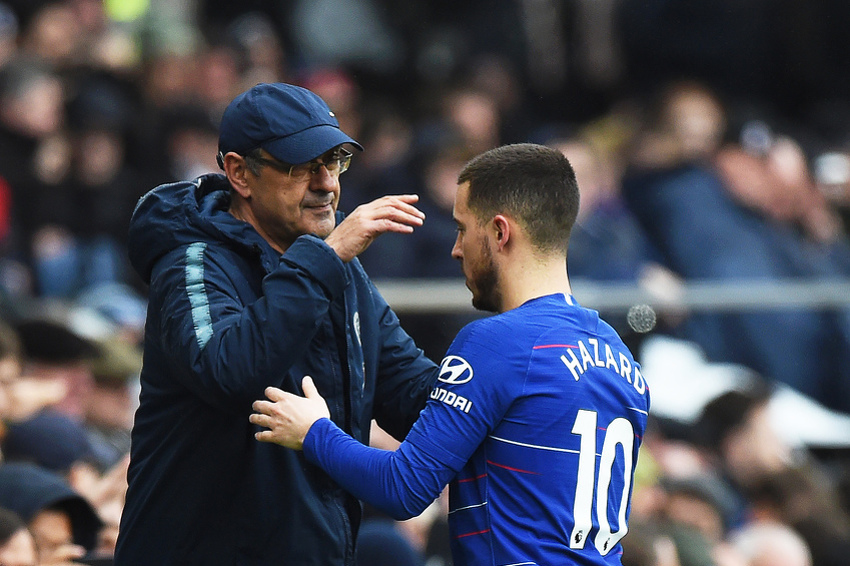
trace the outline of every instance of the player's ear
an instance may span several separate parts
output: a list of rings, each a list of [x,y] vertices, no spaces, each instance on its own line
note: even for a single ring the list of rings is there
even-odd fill
[[[505,216],[500,214],[493,217],[492,224],[495,234],[495,241],[499,250],[503,249],[507,244],[511,236],[511,224]]]

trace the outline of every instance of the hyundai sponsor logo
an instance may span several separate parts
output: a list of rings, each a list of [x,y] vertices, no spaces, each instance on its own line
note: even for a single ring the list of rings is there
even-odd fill
[[[459,356],[449,355],[444,358],[441,364],[440,372],[438,380],[445,383],[458,385],[469,382],[473,376],[473,370],[470,364],[465,360]]]

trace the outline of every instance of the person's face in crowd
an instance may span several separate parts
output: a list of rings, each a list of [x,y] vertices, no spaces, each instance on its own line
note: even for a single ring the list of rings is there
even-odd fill
[[[289,165],[283,164],[264,152],[262,168],[256,176],[249,172],[247,178],[250,192],[247,198],[248,204],[261,232],[272,243],[284,250],[298,237],[305,234],[313,234],[321,238],[327,237],[335,227],[335,217],[340,195],[339,173],[333,173],[321,165],[316,172],[306,172],[307,164],[297,166],[290,176]],[[330,163],[340,151],[338,147],[327,152],[312,162]]]
[[[751,485],[768,475],[781,471],[789,465],[792,459],[791,448],[777,433],[771,421],[767,405],[763,404],[752,410],[744,422],[726,437],[722,443],[722,452],[726,469],[736,481],[744,485]]]
[[[132,428],[134,412],[134,404],[127,384],[123,382],[105,382],[96,382],[86,402],[85,418],[86,422],[95,426],[128,430]]]
[[[36,566],[38,557],[35,542],[31,533],[26,528],[22,528],[13,534],[0,548],[0,565],[5,566]]]
[[[459,174],[466,162],[467,159],[449,155],[437,159],[427,167],[425,182],[428,193],[431,198],[442,210],[450,211],[453,207],[457,186],[456,182]]]
[[[94,387],[94,380],[91,368],[90,362],[83,360],[64,363],[53,363],[33,362],[28,364],[26,368],[26,375],[38,381],[43,388],[50,390],[61,388],[63,392],[62,397],[52,405],[59,411],[76,419],[84,419],[87,400]]]
[[[480,224],[477,218],[468,207],[469,182],[458,186],[453,214],[457,227],[457,237],[451,256],[461,261],[462,270],[466,280],[466,284],[473,296],[472,303],[475,308],[491,312],[498,312],[501,301],[498,285],[499,275],[490,246],[490,239],[485,226]]]
[[[118,175],[124,162],[125,154],[124,142],[118,132],[94,129],[80,134],[75,141],[75,156],[78,179],[87,186],[95,186],[108,183]]]
[[[704,535],[706,539],[714,543],[719,542],[723,539],[724,533],[723,519],[715,507],[699,498],[691,496],[685,493],[675,493],[669,497],[666,508],[666,513],[668,518],[679,524],[690,526],[694,528]]]
[[[39,556],[41,562],[49,561],[59,552],[62,547],[73,545],[73,532],[70,517],[62,511],[46,509],[39,512],[34,516],[29,525],[37,547]]]
[[[581,198],[579,212],[579,219],[585,219],[602,203],[617,194],[614,168],[610,160],[605,160],[600,152],[587,142],[579,139],[565,139],[554,143],[553,147],[558,150],[568,158],[574,170],[578,186],[581,187]]]
[[[467,91],[458,93],[450,97],[448,103],[448,116],[450,121],[459,131],[470,148],[474,152],[485,151],[499,145],[500,118],[497,104],[494,98],[481,93]]]
[[[64,119],[63,108],[63,89],[62,84],[58,78],[46,75],[33,81],[22,95],[17,97],[4,99],[3,104],[0,108],[0,119],[11,129],[33,139],[42,139],[56,132],[60,127]]]
[[[26,49],[38,57],[59,67],[70,62],[73,55],[82,41],[83,30],[77,17],[69,3],[51,3],[36,12],[24,31],[22,42]]]
[[[666,115],[668,127],[680,145],[685,158],[698,158],[710,155],[717,150],[720,144],[725,127],[725,117],[724,110],[710,92],[696,87],[683,87],[668,103]]]

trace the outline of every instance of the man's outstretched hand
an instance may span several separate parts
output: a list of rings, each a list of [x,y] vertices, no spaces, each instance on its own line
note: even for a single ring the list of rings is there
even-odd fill
[[[339,224],[324,241],[332,247],[344,262],[348,262],[361,253],[380,235],[387,232],[412,233],[414,228],[423,225],[425,214],[413,205],[419,200],[418,195],[412,194],[384,196],[358,207]]]
[[[305,396],[301,397],[274,387],[266,387],[265,394],[270,401],[262,400],[255,401],[252,406],[256,412],[249,417],[250,422],[268,429],[256,433],[255,437],[258,441],[275,443],[293,449],[302,449],[304,439],[313,423],[322,418],[329,418],[330,414],[325,400],[320,396],[310,376],[305,376],[302,381],[302,386]]]

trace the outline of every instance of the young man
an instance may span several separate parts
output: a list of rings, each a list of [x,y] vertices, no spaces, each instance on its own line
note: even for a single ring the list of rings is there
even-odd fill
[[[133,265],[150,287],[139,407],[133,428],[129,484],[114,563],[119,566],[159,564],[236,565],[321,564],[352,565],[361,509],[359,503],[299,453],[256,443],[248,419],[252,404],[268,385],[299,393],[302,375],[317,375],[316,386],[328,400],[331,418],[351,436],[367,444],[371,419],[402,439],[426,403],[439,369],[415,346],[355,258],[379,233],[410,232],[423,221],[414,195],[385,197],[359,207],[343,221],[336,213],[341,177],[352,157],[344,146],[360,146],[340,129],[334,114],[320,98],[306,89],[286,84],[261,84],[238,96],[226,109],[220,126],[219,161],[226,175],[205,175],[193,181],[159,186],[141,199],[130,222],[129,251]]]
[[[580,202],[573,170],[566,158],[554,149],[521,143],[490,150],[469,162],[461,173],[453,212],[459,232],[452,254],[461,261],[474,306],[499,314],[471,323],[458,334],[442,363],[437,385],[423,413],[397,451],[382,451],[361,445],[327,419],[327,407],[308,376],[304,378],[304,398],[271,388],[265,392],[271,401],[255,401],[251,422],[270,429],[257,433],[256,439],[298,449],[354,495],[401,519],[419,514],[450,481],[450,533],[455,565],[620,565],[621,539],[626,535],[633,475],[649,409],[649,392],[638,365],[613,329],[593,311],[580,307],[571,296],[566,266],[569,236]]]

